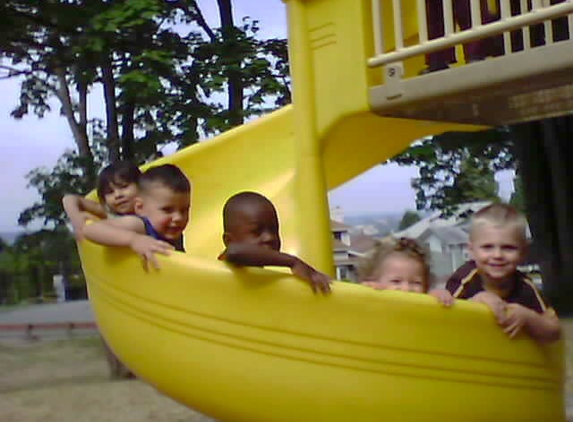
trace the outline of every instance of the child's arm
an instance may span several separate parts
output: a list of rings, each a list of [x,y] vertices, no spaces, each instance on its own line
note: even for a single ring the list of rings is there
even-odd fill
[[[62,202],[64,210],[69,218],[75,235],[77,240],[81,240],[82,236],[82,231],[87,219],[85,212],[88,212],[93,215],[102,219],[107,217],[106,211],[102,205],[94,201],[89,200],[80,196],[68,194],[63,197]]]
[[[506,313],[507,303],[498,296],[493,293],[487,291],[483,291],[468,299],[471,301],[484,304],[488,306],[494,314],[499,324],[504,325],[507,318]]]
[[[166,255],[173,249],[173,246],[166,242],[155,239],[145,234],[145,228],[143,222],[138,217],[132,216],[125,216],[109,220],[104,220],[86,225],[83,230],[83,233],[87,239],[106,246],[129,247],[135,252],[142,257],[143,261],[144,269],[147,270],[147,262],[150,261],[155,268],[160,268],[154,254],[159,253]]]
[[[507,305],[507,312],[508,316],[506,322],[503,324],[504,330],[510,337],[514,337],[522,328],[525,328],[533,339],[540,343],[548,343],[559,340],[561,333],[561,329],[558,317],[551,308],[543,313],[539,313],[520,304],[512,303]]]
[[[299,258],[288,254],[251,244],[235,243],[231,243],[227,248],[220,258],[238,266],[254,266],[258,267],[269,266],[277,266],[290,268],[292,273],[298,277],[310,283],[314,292],[320,291],[325,294],[329,293],[331,280],[327,275],[317,271]]]

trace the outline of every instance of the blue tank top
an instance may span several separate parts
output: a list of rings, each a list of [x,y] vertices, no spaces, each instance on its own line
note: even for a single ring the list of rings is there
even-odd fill
[[[164,241],[170,244],[174,247],[176,251],[185,252],[184,247],[183,238],[182,234],[178,239],[172,240],[166,239],[157,232],[146,217],[138,216],[143,221],[145,228],[146,234],[154,238],[159,240]]]

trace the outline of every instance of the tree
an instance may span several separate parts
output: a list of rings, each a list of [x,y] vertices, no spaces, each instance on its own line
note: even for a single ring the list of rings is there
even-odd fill
[[[452,214],[461,203],[483,200],[498,200],[497,187],[494,176],[495,171],[516,167],[511,134],[505,127],[483,132],[453,132],[424,139],[414,144],[406,151],[391,160],[401,165],[416,165],[419,169],[419,177],[411,181],[416,193],[416,205],[419,210],[439,210],[446,216]]]
[[[40,116],[50,110],[49,98],[54,97],[59,100],[62,114],[66,117],[81,157],[86,159],[84,164],[89,165],[91,154],[88,125],[87,94],[95,84],[102,84],[105,107],[106,143],[109,160],[114,161],[121,157],[119,118],[123,123],[121,137],[126,157],[133,148],[130,144],[138,127],[138,106],[149,106],[152,102],[157,108],[169,90],[169,76],[174,73],[176,67],[188,58],[188,49],[186,44],[171,27],[165,28],[160,26],[167,20],[175,24],[177,14],[168,3],[155,0],[129,0],[117,2],[79,0],[47,2],[10,0],[3,5],[6,13],[15,18],[7,20],[7,36],[0,45],[3,61],[4,78],[19,77],[23,79],[19,106],[13,111],[14,118],[23,118],[30,110]],[[94,177],[93,168],[85,168],[89,176]]]
[[[499,201],[498,193],[499,187],[497,183],[489,161],[470,156],[466,156],[460,164],[459,172],[455,178],[451,188],[455,194],[459,196],[459,203],[482,201]]]
[[[41,116],[51,110],[51,98],[57,99],[73,135],[78,150],[62,155],[54,170],[36,169],[28,174],[29,185],[38,189],[42,200],[23,211],[19,220],[24,226],[37,218],[57,224],[62,221],[58,197],[67,192],[84,192],[95,184],[95,177],[100,166],[121,158],[142,162],[155,155],[160,147],[173,141],[180,147],[190,145],[199,139],[242,123],[249,118],[290,102],[290,83],[286,39],[260,40],[257,36],[260,22],[246,17],[240,26],[235,26],[230,0],[218,1],[222,28],[209,28],[196,1],[125,0],[116,2],[101,0],[65,0],[41,1],[9,0],[0,5],[3,26],[0,30],[0,60],[1,79],[21,78],[22,82],[20,100],[12,115],[23,119],[29,112]],[[87,96],[97,85],[101,85],[105,114],[104,119],[90,118],[87,107]],[[218,103],[222,94],[227,94],[227,105]],[[87,182],[73,181],[72,175]]]
[[[407,210],[400,221],[398,228],[399,231],[406,229],[411,226],[417,222],[421,220],[421,219],[420,215],[416,212],[411,210]]]
[[[517,173],[516,174],[513,182],[514,190],[510,198],[510,204],[523,213],[527,212],[525,204],[525,194],[522,177]]]

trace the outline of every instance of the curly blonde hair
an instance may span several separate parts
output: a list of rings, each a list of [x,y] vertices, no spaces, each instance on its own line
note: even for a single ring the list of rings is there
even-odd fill
[[[391,255],[395,253],[400,253],[422,264],[424,271],[424,292],[429,290],[432,278],[429,261],[429,254],[426,249],[415,240],[411,238],[402,237],[397,239],[392,238],[380,241],[377,241],[373,251],[359,263],[358,268],[359,279],[362,281],[379,277],[381,268],[384,261]]]

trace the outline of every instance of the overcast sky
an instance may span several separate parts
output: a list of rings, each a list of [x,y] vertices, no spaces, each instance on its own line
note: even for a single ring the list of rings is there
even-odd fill
[[[60,155],[67,149],[74,148],[73,140],[68,126],[64,118],[59,115],[59,108],[54,101],[54,111],[41,119],[29,116],[21,120],[15,120],[10,117],[10,112],[17,103],[19,92],[19,83],[15,81],[0,81],[0,173],[0,231],[10,231],[17,230],[17,219],[20,212],[39,198],[36,191],[26,187],[25,175],[34,168],[42,166],[52,167]],[[416,168],[401,168],[394,165],[378,166],[330,193],[331,206],[342,206],[346,214],[386,212],[398,212],[415,208],[414,193],[410,186],[410,180],[418,174]],[[245,16],[249,16],[260,21],[262,37],[286,37],[285,5],[279,0],[234,0],[234,13],[237,20]],[[218,12],[212,0],[200,0],[206,19],[216,27],[218,24]],[[100,94],[96,91],[90,98],[90,117],[103,117],[103,107]],[[501,184],[502,195],[507,196],[511,188],[511,175],[506,173],[497,176]]]

